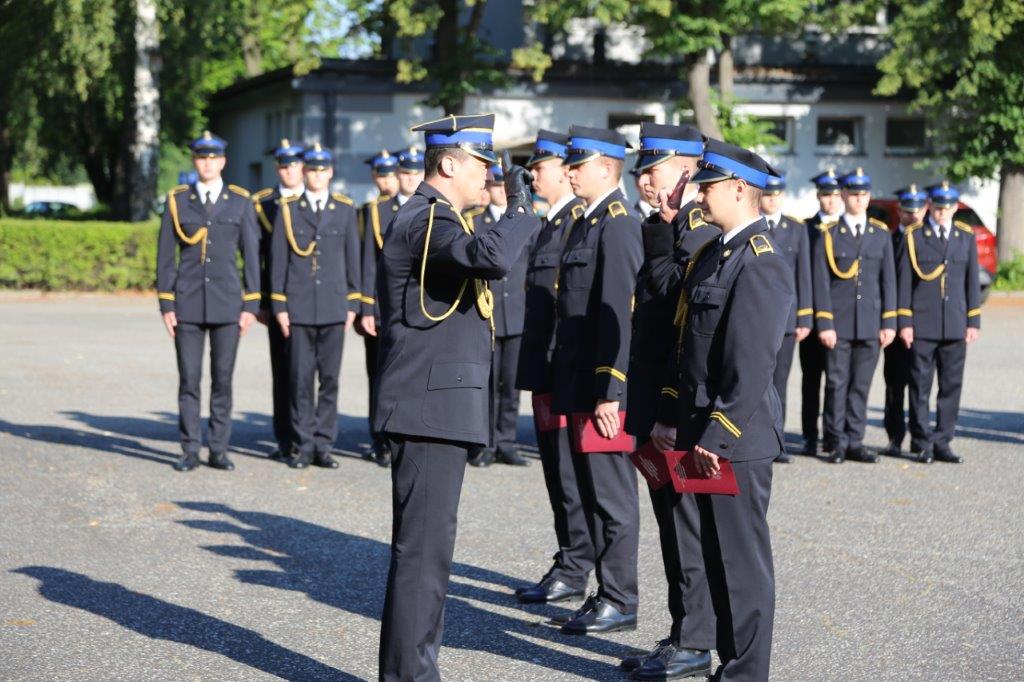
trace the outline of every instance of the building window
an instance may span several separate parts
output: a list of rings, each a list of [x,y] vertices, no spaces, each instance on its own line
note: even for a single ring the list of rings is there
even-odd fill
[[[794,119],[789,117],[767,117],[758,119],[765,124],[765,132],[780,141],[766,146],[769,151],[776,154],[789,154],[793,152],[793,139]]]
[[[819,118],[817,124],[816,146],[819,153],[844,155],[861,154],[861,131],[862,121],[858,118],[845,118]]]
[[[921,155],[927,151],[926,125],[923,118],[888,118],[886,124],[885,153],[889,155]]]

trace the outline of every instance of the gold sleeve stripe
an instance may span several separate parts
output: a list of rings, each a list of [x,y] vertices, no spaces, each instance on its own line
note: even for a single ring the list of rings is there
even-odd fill
[[[595,374],[607,373],[620,380],[621,381],[626,382],[627,375],[618,370],[613,367],[607,366],[600,366],[595,369]]]
[[[894,311],[887,311],[883,312],[882,317],[883,321],[885,319],[889,319],[897,317],[897,311],[893,310]]]
[[[826,311],[818,311],[814,314],[817,318],[828,319],[834,319],[833,313]]]
[[[360,300],[363,304],[364,303],[368,305],[374,305],[376,302],[374,298],[367,296],[362,296]]]
[[[248,293],[243,296],[243,301],[249,301],[260,300],[262,296],[261,293],[258,292],[254,293]]]
[[[801,309],[797,310],[797,316],[799,316],[812,315],[814,311],[813,308],[803,308],[805,309]]]
[[[899,316],[909,316],[907,317],[913,316],[913,310],[905,308],[901,308],[896,311]]]
[[[980,316],[981,312],[981,308],[976,308],[968,311],[967,316],[969,317]]]
[[[160,300],[175,301],[175,294],[168,292],[158,292],[158,299]]]
[[[359,292],[352,292],[347,295],[346,299],[350,301],[357,300],[362,300],[362,294]]]
[[[719,411],[715,411],[711,413],[710,418],[720,422],[725,429],[731,433],[734,437],[739,438],[742,432],[725,414]]]
[[[287,301],[287,296],[283,294],[277,293],[271,293],[271,299],[275,301],[279,301],[283,302]]]
[[[672,388],[668,387],[661,388],[661,395],[668,396],[674,399],[678,399],[678,391]]]

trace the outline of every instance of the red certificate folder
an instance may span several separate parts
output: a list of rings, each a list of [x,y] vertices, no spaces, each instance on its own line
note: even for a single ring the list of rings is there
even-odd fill
[[[565,415],[554,414],[551,412],[552,394],[548,393],[542,394],[533,394],[532,399],[533,411],[536,428],[538,432],[543,433],[567,427],[567,419]]]
[[[623,430],[626,414],[623,410],[619,412],[620,428],[619,433],[614,438],[608,439],[601,435],[596,426],[595,415],[591,412],[573,413],[571,422],[572,436],[575,449],[580,453],[631,452],[635,446],[634,439]]]
[[[651,488],[655,490],[671,483],[677,493],[694,493],[738,495],[738,487],[730,460],[719,457],[720,473],[713,478],[705,478],[698,470],[693,458],[689,452],[672,451],[659,452],[652,442],[648,442],[630,455],[632,462],[648,482]]]

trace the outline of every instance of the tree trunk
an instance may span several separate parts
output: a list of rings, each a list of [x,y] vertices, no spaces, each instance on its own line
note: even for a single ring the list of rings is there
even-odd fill
[[[719,55],[718,64],[718,73],[719,89],[723,106],[728,107],[732,106],[734,99],[734,59],[732,47],[733,38],[730,36],[725,36],[723,40],[724,44],[723,48]]]
[[[697,127],[703,134],[716,139],[722,139],[722,134],[717,122],[716,114],[711,99],[710,72],[710,65],[707,52],[706,51],[694,56],[688,66],[687,71],[689,98],[694,114],[694,119]]]
[[[456,0],[440,0],[439,4],[443,12],[435,32],[435,53],[437,61],[437,73],[443,79],[449,79],[456,80],[461,78],[461,70],[458,63],[459,59],[459,41],[461,37],[459,30],[459,16],[460,2]],[[446,94],[445,101],[441,102],[445,114],[461,114],[464,107],[464,98],[454,96],[454,90],[448,87],[449,83],[440,83]]]
[[[11,213],[11,204],[9,191],[13,158],[13,152],[11,141],[9,118],[9,112],[3,109],[0,113],[0,215],[5,215]]]
[[[134,72],[134,101],[132,109],[130,142],[128,146],[129,158],[126,175],[127,189],[127,219],[135,221],[144,220],[149,216],[157,190],[159,152],[160,108],[158,78],[161,65],[159,47],[159,28],[157,16],[156,0],[136,0],[135,42],[136,60]]]
[[[1005,163],[1001,169],[998,229],[998,258],[1001,263],[1014,259],[1017,255],[1024,255],[1024,165]]]

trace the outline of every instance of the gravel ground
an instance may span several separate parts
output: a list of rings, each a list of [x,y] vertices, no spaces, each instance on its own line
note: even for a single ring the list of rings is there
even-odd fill
[[[243,340],[235,374],[234,473],[203,468],[185,476],[168,467],[177,453],[174,349],[161,328],[153,299],[137,296],[45,296],[6,292],[0,298],[0,679],[22,680],[137,680],[372,679],[376,676],[377,646],[391,522],[388,474],[357,456],[366,448],[366,389],[361,338],[347,337],[340,403],[339,469],[295,471],[268,460],[270,387],[266,332],[260,327]],[[771,512],[778,588],[772,678],[777,680],[1024,679],[1024,538],[1021,509],[1024,433],[1024,373],[1017,344],[1024,333],[1024,298],[994,297],[985,310],[983,338],[970,350],[956,449],[968,464],[923,466],[890,458],[875,466],[848,463],[838,468],[805,458],[777,468]],[[640,628],[635,633],[566,639],[542,622],[565,607],[518,607],[510,591],[544,572],[554,542],[539,461],[524,470],[500,466],[467,472],[440,665],[447,680],[621,679],[617,659],[663,637],[669,625],[654,519],[642,493]],[[881,366],[870,399],[868,443],[883,446]],[[530,443],[531,419],[520,417],[522,441]],[[791,400],[789,426],[798,425],[798,398]],[[797,362],[789,394],[798,397]]]

